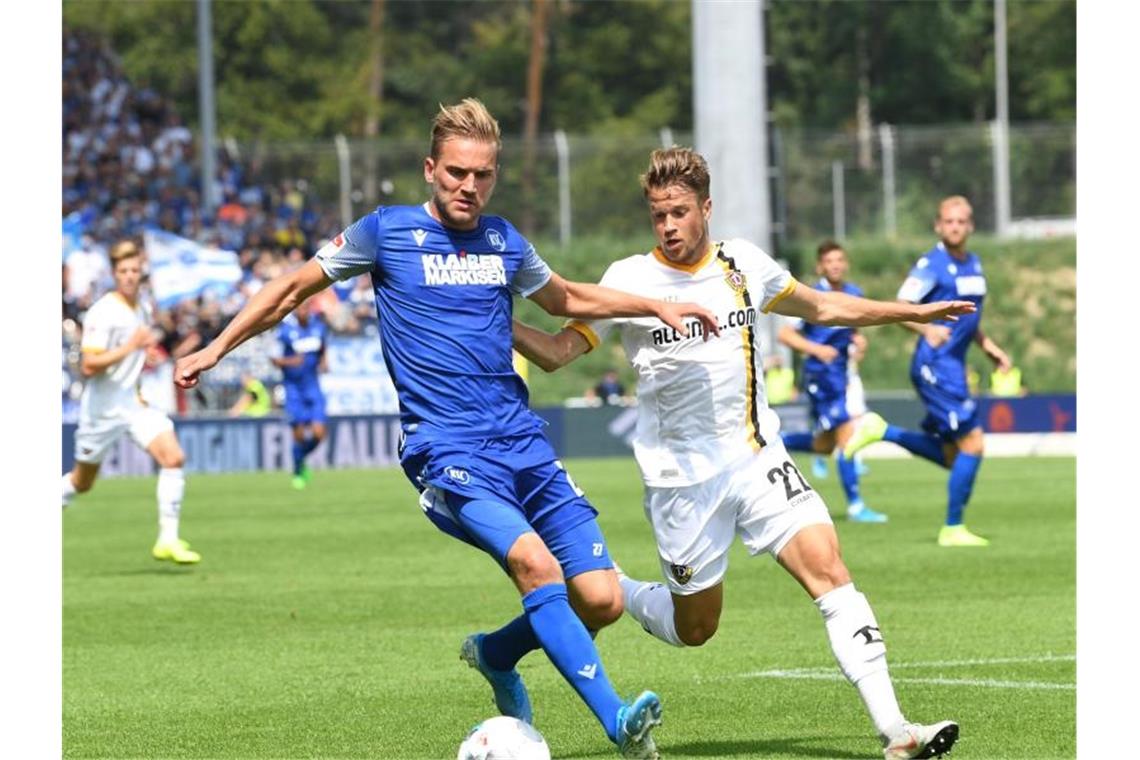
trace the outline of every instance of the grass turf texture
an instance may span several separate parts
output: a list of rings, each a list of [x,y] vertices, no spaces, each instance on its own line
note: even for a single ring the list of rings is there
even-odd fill
[[[64,513],[63,754],[73,758],[451,758],[469,727],[495,713],[486,684],[457,658],[460,641],[469,632],[493,628],[521,611],[513,587],[487,557],[439,533],[423,518],[401,473],[392,471],[317,472],[310,489],[295,493],[283,473],[189,477],[182,532],[205,557],[198,567],[179,567],[149,558],[155,525],[152,479],[105,480]],[[918,460],[872,460],[862,491],[868,504],[891,515],[889,525],[847,524],[835,475],[817,484],[836,518],[846,561],[884,631],[900,703],[909,718],[926,723],[952,717],[964,727],[954,758],[1070,758],[1075,756],[1075,462],[1071,459],[991,459],[982,468],[967,523],[994,542],[988,550],[940,550],[934,542],[944,509],[945,472]],[[677,650],[649,637],[627,616],[598,637],[606,669],[623,696],[651,687],[663,697],[665,723],[654,735],[665,758],[869,758],[880,751],[856,691],[838,676],[817,611],[799,587],[769,557],[750,559],[738,544],[732,551],[720,631],[704,648]],[[572,460],[567,466],[598,507],[613,556],[634,576],[657,579],[654,543],[640,507],[641,485],[632,460]],[[531,653],[520,666],[535,704],[536,722],[558,758],[617,757],[597,723],[541,653]],[[755,674],[791,670],[791,678]]]

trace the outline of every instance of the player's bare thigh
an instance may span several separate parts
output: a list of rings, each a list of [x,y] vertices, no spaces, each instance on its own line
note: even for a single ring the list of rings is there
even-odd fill
[[[178,468],[183,466],[185,457],[175,433],[171,431],[164,431],[153,438],[146,448],[147,453],[151,455],[161,468]]]
[[[91,489],[96,479],[102,463],[90,463],[77,461],[74,466],[71,475],[72,483],[78,493],[83,493]]]
[[[851,576],[841,557],[838,537],[833,524],[813,524],[800,529],[778,554],[777,560],[800,584],[813,600],[837,587],[851,582]]]

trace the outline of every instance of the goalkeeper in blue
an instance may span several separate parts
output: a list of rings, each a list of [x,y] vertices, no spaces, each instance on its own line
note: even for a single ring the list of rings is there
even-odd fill
[[[974,342],[999,369],[1011,368],[1010,358],[994,340],[982,331],[980,324],[987,287],[980,259],[965,246],[973,229],[972,208],[964,196],[950,196],[941,201],[934,227],[941,241],[917,261],[898,292],[898,300],[913,303],[927,303],[950,298],[975,302],[977,311],[952,322],[940,320],[926,324],[907,322],[901,324],[918,334],[909,376],[927,412],[919,432],[887,424],[878,414],[866,413],[843,451],[847,459],[869,444],[883,440],[897,444],[912,453],[949,470],[947,517],[937,539],[942,547],[986,547],[990,541],[968,530],[963,519],[983,457],[984,439],[976,401],[971,398],[967,382],[966,353]]]
[[[382,207],[356,221],[300,268],[266,284],[208,346],[178,362],[175,381],[185,389],[242,342],[279,322],[301,301],[335,282],[368,272],[374,285],[384,359],[398,394],[402,431],[401,462],[426,516],[442,531],[489,554],[509,577],[520,595],[523,613],[498,630],[466,638],[460,655],[491,683],[499,711],[530,722],[533,718],[528,694],[514,666],[528,652],[540,648],[591,710],[624,758],[657,758],[651,730],[661,722],[661,701],[651,690],[623,702],[604,670],[591,633],[616,620],[623,612],[622,593],[594,508],[566,474],[542,431],[543,421],[528,408],[528,391],[512,365],[512,296],[528,297],[550,314],[581,319],[624,317],[656,318],[678,332],[720,333],[714,314],[691,303],[667,302],[566,280],[551,271],[532,246],[505,218],[482,214],[496,184],[500,143],[499,125],[478,100],[470,99],[441,109],[433,124],[430,153],[422,168],[432,196],[423,205]]]

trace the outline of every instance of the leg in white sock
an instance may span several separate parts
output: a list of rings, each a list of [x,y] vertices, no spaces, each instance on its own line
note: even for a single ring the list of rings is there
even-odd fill
[[[880,736],[887,737],[896,733],[904,722],[888,672],[884,642],[874,615],[864,595],[857,591],[852,582],[836,587],[814,601],[822,614],[833,653],[841,670],[850,682],[855,685]]]
[[[62,504],[65,509],[69,505],[77,492],[72,477],[72,472],[67,472],[62,477]]]
[[[647,632],[665,642],[678,647],[685,646],[677,634],[674,619],[674,606],[671,593],[667,587],[660,583],[639,581],[620,574],[619,579],[624,597],[625,611],[637,620]]]
[[[159,472],[157,488],[157,494],[159,525],[159,533],[158,542],[162,544],[178,541],[178,531],[181,505],[185,487],[185,478],[182,468],[162,468]]]

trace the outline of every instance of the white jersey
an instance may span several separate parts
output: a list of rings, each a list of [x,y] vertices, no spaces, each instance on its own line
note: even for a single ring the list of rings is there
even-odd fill
[[[737,239],[711,245],[704,258],[689,267],[670,263],[659,249],[612,263],[601,280],[602,285],[648,297],[675,302],[696,302],[716,314],[721,333],[705,342],[699,321],[693,319],[685,336],[653,317],[571,322],[569,326],[585,336],[593,348],[613,329],[618,329],[626,355],[638,375],[637,391],[639,415],[633,448],[646,486],[671,487],[701,483],[778,437],[779,419],[767,404],[756,324],[759,313],[766,313],[794,287],[794,279],[769,256],[747,240]]]
[[[80,422],[89,424],[103,418],[117,416],[139,407],[138,385],[145,358],[145,349],[140,348],[109,367],[104,372],[87,379],[80,403]],[[138,328],[151,323],[149,308],[140,303],[132,308],[121,295],[114,290],[101,297],[87,312],[83,319],[82,353],[96,353],[116,348],[126,343]]]

